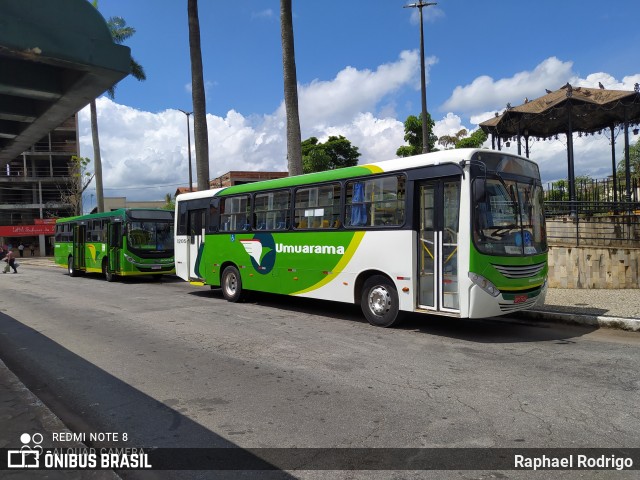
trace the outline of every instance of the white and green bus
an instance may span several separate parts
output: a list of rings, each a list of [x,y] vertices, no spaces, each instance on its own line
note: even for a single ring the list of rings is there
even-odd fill
[[[69,275],[74,277],[82,273],[101,273],[109,283],[120,276],[151,276],[158,280],[162,275],[175,273],[173,250],[174,246],[174,212],[169,210],[132,208],[124,208],[112,211],[59,219],[56,221],[55,238],[55,263],[68,268]]]
[[[444,151],[347,168],[179,195],[176,200],[175,251],[176,275],[194,283],[221,287],[223,296],[232,303],[241,299],[245,291],[258,291],[359,304],[370,324],[387,327],[396,324],[406,311],[466,318],[478,318],[506,314],[543,304],[547,287],[547,247],[543,208],[543,194],[538,166],[526,158],[489,150],[465,149]]]

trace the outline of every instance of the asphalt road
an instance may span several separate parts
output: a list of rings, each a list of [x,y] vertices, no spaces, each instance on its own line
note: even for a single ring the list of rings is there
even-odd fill
[[[542,448],[639,447],[640,443],[640,415],[637,407],[640,384],[640,337],[635,333],[518,321],[472,321],[414,315],[396,330],[371,327],[354,306],[259,294],[244,304],[228,304],[217,290],[192,286],[172,277],[158,283],[144,278],[108,283],[98,276],[70,278],[64,269],[30,266],[17,275],[1,276],[2,304],[0,311],[0,358],[74,431],[127,433],[129,447],[465,447]],[[461,473],[454,478],[490,478]]]

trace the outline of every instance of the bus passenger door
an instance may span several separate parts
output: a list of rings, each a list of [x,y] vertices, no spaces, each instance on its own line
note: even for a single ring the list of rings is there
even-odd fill
[[[423,309],[455,313],[459,313],[458,262],[458,245],[460,190],[460,179],[446,179],[420,183],[418,187],[419,205],[418,253],[418,307]]]
[[[86,225],[80,224],[74,226],[73,231],[73,249],[72,247],[73,255],[73,268],[79,271],[84,271],[86,266],[85,252],[86,232]]]
[[[200,250],[203,245],[205,238],[205,229],[207,209],[195,209],[188,212],[188,264],[189,280],[193,280],[197,281],[201,279],[199,272]]]
[[[120,254],[122,246],[122,222],[110,222],[108,225],[108,267],[109,273],[118,273],[120,269]]]

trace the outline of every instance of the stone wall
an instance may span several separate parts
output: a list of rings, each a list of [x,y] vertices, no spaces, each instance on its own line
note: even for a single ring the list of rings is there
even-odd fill
[[[549,287],[556,288],[607,289],[640,288],[640,248],[613,248],[589,246],[584,247],[550,246],[549,251]]]

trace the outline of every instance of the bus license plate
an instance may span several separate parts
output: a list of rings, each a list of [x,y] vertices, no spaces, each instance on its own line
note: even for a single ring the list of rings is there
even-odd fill
[[[515,304],[526,302],[527,298],[528,300],[528,295],[524,294],[525,295],[516,295],[514,299],[514,303],[517,303]]]
[[[161,268],[161,266],[152,266],[151,269],[154,270],[160,270]]]

